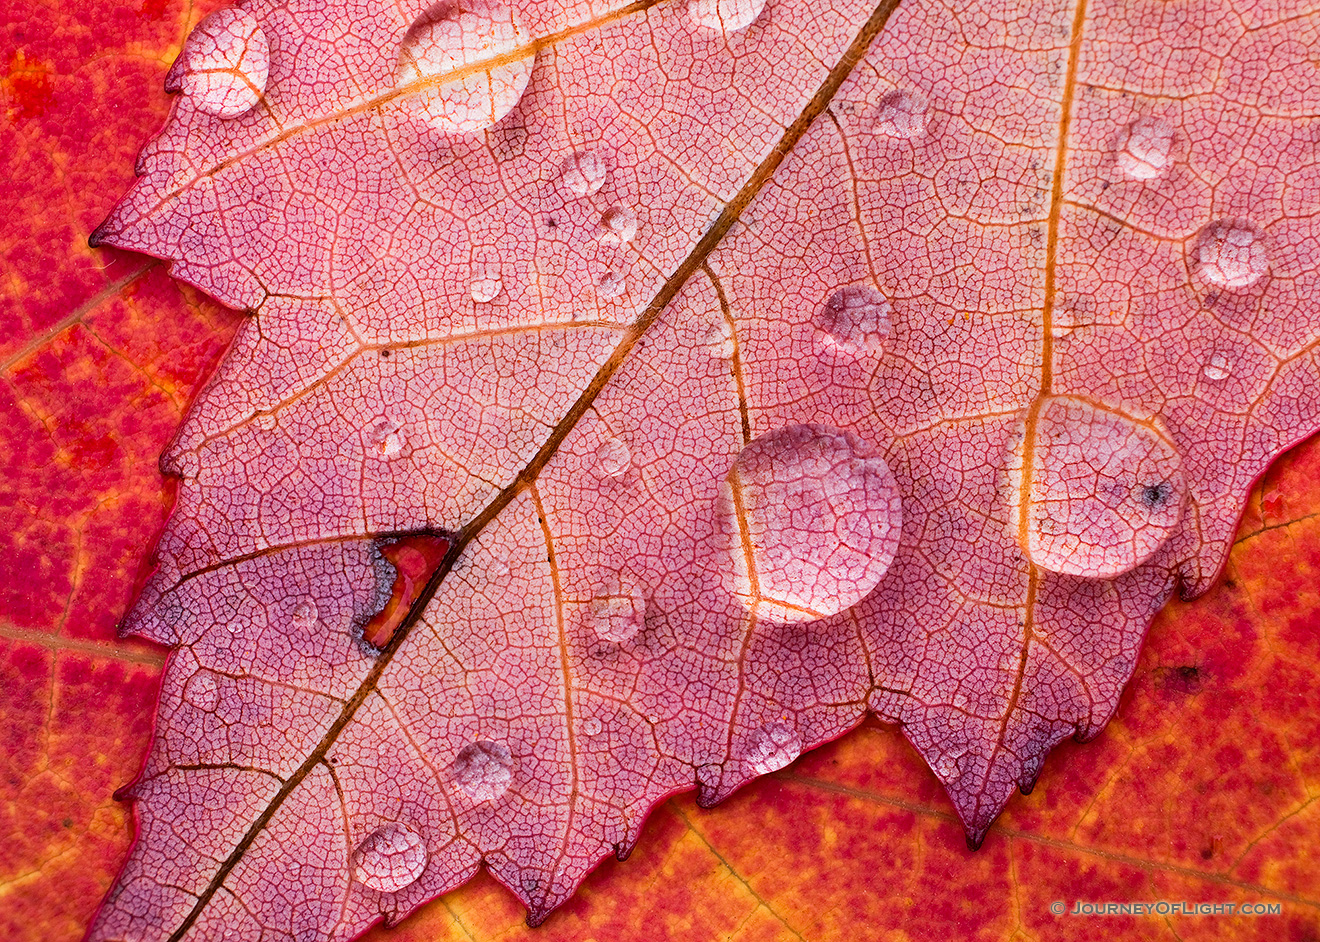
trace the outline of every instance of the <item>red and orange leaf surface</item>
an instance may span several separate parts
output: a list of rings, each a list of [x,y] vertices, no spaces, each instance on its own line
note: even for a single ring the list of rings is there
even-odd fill
[[[1314,938],[1315,631],[1314,457],[1267,482],[1249,511],[1227,588],[1165,620],[1137,661],[1148,618],[1176,585],[1200,592],[1218,572],[1250,482],[1277,451],[1314,429],[1314,151],[1307,12],[1066,8],[1028,16],[806,7],[774,0],[762,11],[721,3],[728,33],[702,25],[703,4],[617,10],[518,7],[522,31],[478,5],[508,42],[487,86],[427,77],[412,9],[345,13],[253,7],[269,58],[248,34],[240,76],[177,64],[169,83],[184,92],[137,185],[97,238],[175,260],[174,273],[251,316],[166,457],[181,482],[156,569],[129,622],[142,635],[182,645],[165,670],[153,749],[134,787],[141,838],[92,935],[101,938],[348,937],[466,879],[482,860],[542,919],[607,851],[631,848],[654,801],[692,785],[710,802],[874,714],[897,723],[937,773],[974,840],[1059,739],[1099,731],[1135,670],[1121,720],[1096,746],[1067,748],[979,854],[966,851],[935,783],[893,733],[869,728],[776,774],[711,816],[670,799],[629,863],[604,867],[541,934],[621,938],[643,912],[666,937],[839,937],[863,920],[912,937],[1094,934],[1084,918],[1051,915],[1054,900],[1173,898],[1281,902],[1281,916],[1107,918],[1105,931]],[[139,108],[196,16],[96,9],[33,41],[15,13],[5,93],[16,217],[5,244],[13,326],[4,352],[14,474],[6,617],[7,811],[15,835],[0,883],[13,937],[76,937],[125,846],[124,814],[104,797],[137,766],[159,654],[104,644],[164,501],[150,463],[234,322],[144,261],[78,246],[125,176],[114,165],[153,123]],[[428,909],[404,933],[493,938],[517,920],[511,900],[478,881]],[[415,533],[446,534],[453,551],[419,620],[406,611],[442,542]],[[248,22],[226,13],[198,35],[220,35]]]

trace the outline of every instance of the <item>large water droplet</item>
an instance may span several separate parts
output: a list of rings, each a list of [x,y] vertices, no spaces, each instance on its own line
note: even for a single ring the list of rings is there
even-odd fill
[[[796,732],[779,723],[772,723],[763,727],[753,734],[745,758],[746,763],[755,774],[766,774],[782,769],[798,758],[802,751],[802,741]]]
[[[390,893],[397,892],[415,883],[425,870],[429,857],[427,850],[419,834],[407,825],[390,822],[376,829],[363,840],[353,852],[352,859],[356,880],[373,890]]]
[[[212,712],[218,707],[220,698],[219,688],[215,677],[210,671],[202,669],[189,678],[184,687],[184,699],[195,708],[205,712]]]
[[[1147,180],[1156,178],[1164,174],[1172,164],[1173,125],[1165,119],[1151,116],[1145,116],[1137,119],[1123,129],[1117,142],[1116,163],[1121,173],[1134,180]]]
[[[764,617],[790,622],[814,620],[836,614],[850,608],[873,591],[892,562],[898,548],[902,514],[898,486],[887,464],[876,450],[849,432],[822,425],[790,425],[756,437],[739,455],[721,489],[731,531],[730,560],[734,593]]]
[[[600,720],[594,717],[586,717],[582,723],[582,731],[585,736],[592,737],[599,735],[602,731],[603,725]]]
[[[878,133],[887,137],[907,139],[915,138],[925,133],[929,112],[927,100],[921,93],[913,90],[896,89],[883,96],[878,104],[872,124],[873,129]]]
[[[825,348],[853,355],[881,356],[892,331],[891,318],[892,308],[883,295],[872,287],[861,285],[852,285],[838,289],[832,293],[817,313],[816,322]]]
[[[607,271],[598,278],[595,286],[597,295],[603,299],[614,299],[619,297],[626,291],[626,280],[623,275],[614,271]]]
[[[640,589],[627,577],[615,576],[607,580],[594,595],[588,606],[587,619],[592,630],[602,640],[616,644],[623,644],[635,637],[644,624],[646,603]]]
[[[258,103],[264,93],[269,71],[269,46],[263,31],[250,13],[234,8],[225,8],[210,14],[198,24],[188,38],[183,61],[182,90],[198,109],[220,118],[232,118],[246,113]]]
[[[1023,534],[1026,552],[1034,563],[1049,571],[1093,578],[1109,578],[1130,570],[1149,559],[1179,526],[1186,483],[1177,449],[1154,421],[1142,422],[1084,400],[1068,397],[1051,397],[1039,406],[1033,425],[1026,427],[1011,463],[1018,503],[1014,508],[1014,530]],[[1031,455],[1031,467],[1023,469],[1023,454]]]
[[[1203,228],[1193,243],[1192,260],[1197,273],[1207,282],[1217,287],[1227,289],[1241,289],[1255,284],[1269,271],[1270,261],[1263,239],[1254,225],[1244,221],[1221,220]]]
[[[530,38],[511,9],[496,0],[441,0],[415,21],[401,44],[396,72],[397,85],[403,86],[456,72],[464,73],[433,86],[418,90],[411,102],[433,126],[445,133],[469,133],[485,129],[499,121],[516,106],[530,79],[534,58],[531,54],[482,69],[480,65],[529,46]]]
[[[612,207],[603,214],[601,220],[601,241],[608,244],[625,244],[631,242],[637,234],[638,228],[638,221],[636,215],[628,208],[616,205]]]
[[[488,741],[479,741],[466,746],[461,750],[451,766],[451,773],[458,788],[471,799],[481,802],[496,800],[508,791],[513,775],[513,760],[509,749],[502,744]]]
[[[295,604],[292,614],[292,619],[294,626],[302,630],[307,630],[316,625],[319,618],[319,611],[313,599],[304,597]]]
[[[631,466],[631,451],[627,444],[620,439],[611,437],[602,442],[598,447],[595,454],[595,469],[600,477],[617,478],[625,474]]]
[[[560,180],[565,189],[574,197],[583,197],[593,195],[601,189],[607,178],[608,170],[602,157],[594,152],[581,151],[573,154],[562,163],[560,171]]]
[[[752,24],[760,15],[766,4],[766,0],[689,0],[688,13],[694,24],[706,30],[726,34],[743,30]]]
[[[472,300],[477,303],[482,304],[492,302],[502,291],[502,280],[498,269],[482,266],[474,269],[470,290]]]

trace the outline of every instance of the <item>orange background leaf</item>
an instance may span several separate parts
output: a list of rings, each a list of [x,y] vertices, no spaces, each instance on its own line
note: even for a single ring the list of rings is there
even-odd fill
[[[1116,718],[1093,744],[1058,749],[1031,796],[1013,800],[978,853],[969,852],[943,790],[911,748],[891,729],[867,727],[748,787],[714,811],[699,811],[689,795],[668,801],[653,814],[631,859],[604,864],[542,929],[527,930],[515,899],[484,875],[375,939],[625,939],[858,939],[1320,938],[1320,813],[1313,800],[1320,788],[1320,448],[1313,440],[1280,461],[1254,491],[1222,584],[1196,603],[1172,603],[1155,621]],[[201,382],[219,359],[240,318],[169,278],[162,265],[131,254],[89,250],[85,238],[131,181],[132,159],[168,111],[161,80],[190,26],[211,8],[158,2],[31,6],[6,0],[0,82],[4,198],[0,413],[8,463],[0,512],[0,836],[0,935],[13,940],[78,940],[126,853],[133,832],[128,806],[110,798],[136,771],[146,750],[163,652],[146,644],[115,641],[112,628],[128,604],[142,556],[163,521],[168,500],[155,462]],[[1279,914],[1252,916],[1054,916],[1049,904],[1080,900],[1279,904]]]

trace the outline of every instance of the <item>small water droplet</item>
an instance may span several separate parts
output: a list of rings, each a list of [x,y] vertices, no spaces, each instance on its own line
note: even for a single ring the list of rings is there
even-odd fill
[[[623,644],[633,639],[644,625],[646,602],[639,588],[627,577],[615,576],[608,579],[595,594],[588,606],[587,621],[597,637],[604,641],[616,644]]]
[[[896,89],[883,96],[877,106],[872,126],[876,133],[893,138],[912,139],[924,134],[927,126],[929,113],[928,103],[924,95],[914,90]]]
[[[588,737],[593,737],[599,735],[603,729],[603,725],[600,720],[594,717],[588,717],[583,720],[582,727],[583,734]]]
[[[354,850],[352,858],[356,880],[369,888],[381,892],[393,893],[404,889],[416,882],[425,869],[430,856],[419,834],[411,828],[403,824],[391,822],[375,829]]]
[[[1219,288],[1238,289],[1249,287],[1259,281],[1270,270],[1270,261],[1262,236],[1253,224],[1241,221],[1221,220],[1204,227],[1193,242],[1192,259],[1197,273],[1207,282]]]
[[[1203,366],[1202,372],[1206,379],[1213,381],[1221,381],[1227,379],[1231,374],[1231,364],[1226,356],[1216,352],[1211,355]]]
[[[407,441],[406,436],[403,432],[401,423],[388,418],[382,418],[375,421],[369,429],[369,437],[372,444],[372,453],[381,458],[389,459],[397,457],[404,453]]]
[[[616,205],[607,210],[601,217],[601,241],[610,244],[625,244],[631,242],[637,234],[638,228],[637,216],[628,208]]]
[[[560,171],[560,180],[565,189],[574,197],[583,197],[593,195],[602,188],[607,178],[608,172],[605,162],[601,156],[596,153],[588,151],[581,151],[573,154],[562,163]]]
[[[711,324],[703,341],[713,357],[726,360],[734,358],[736,350],[736,344],[733,328],[722,316]]]
[[[458,788],[471,799],[480,802],[491,801],[501,797],[508,791],[513,775],[513,762],[510,750],[502,744],[488,741],[479,741],[466,746],[461,750],[451,766],[451,773]]]
[[[882,356],[892,331],[891,318],[892,308],[884,296],[872,287],[861,285],[850,285],[834,291],[817,313],[816,324],[821,333],[822,345],[827,349],[854,355]]]
[[[219,688],[214,675],[209,671],[202,669],[189,678],[185,685],[184,692],[184,699],[195,708],[205,712],[212,712],[218,707],[220,698]]]
[[[276,416],[272,413],[266,412],[256,413],[254,418],[254,422],[258,428],[267,431],[273,430],[277,427],[278,423]]]
[[[1127,125],[1120,133],[1117,144],[1116,163],[1121,173],[1134,180],[1147,180],[1154,179],[1164,174],[1172,164],[1172,149],[1174,130],[1172,124],[1165,119],[1152,116],[1144,116]]]
[[[295,626],[303,631],[315,626],[319,618],[319,611],[313,599],[309,598],[303,598],[295,605],[292,615],[292,620]]]
[[[264,93],[269,71],[269,46],[263,31],[250,13],[234,8],[217,10],[200,21],[188,38],[183,60],[182,91],[198,109],[219,118],[233,118],[249,112],[260,100]]]
[[[728,559],[735,594],[764,617],[783,622],[809,621],[837,614],[858,603],[875,589],[897,553],[902,515],[898,485],[880,453],[850,433],[824,425],[789,425],[758,436],[741,452],[722,485],[722,503],[731,536]]]
[[[755,774],[766,774],[782,769],[798,758],[802,751],[802,741],[796,732],[779,723],[772,723],[763,727],[753,734],[744,760]]]
[[[766,4],[766,0],[690,0],[688,7],[689,16],[693,23],[704,29],[727,35],[747,28],[759,17]]]
[[[531,39],[512,10],[497,0],[440,0],[423,13],[408,31],[401,44],[396,71],[396,82],[401,87],[463,69],[529,47]],[[406,101],[441,132],[462,134],[480,131],[498,122],[517,105],[530,79],[534,58],[529,49],[528,56],[486,69],[480,69],[407,97]]]
[[[474,270],[470,288],[470,294],[473,301],[479,304],[491,303],[502,292],[502,281],[500,273],[497,269],[489,267],[479,267]]]
[[[614,299],[619,297],[626,291],[626,279],[620,274],[613,271],[604,272],[598,279],[595,286],[597,295],[604,299]]]
[[[596,464],[595,469],[600,477],[617,478],[625,474],[631,466],[631,452],[629,446],[620,439],[611,437],[602,442],[598,447],[595,453]]]

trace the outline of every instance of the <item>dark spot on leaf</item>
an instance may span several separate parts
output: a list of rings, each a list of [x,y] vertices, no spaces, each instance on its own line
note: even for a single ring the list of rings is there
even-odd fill
[[[1139,498],[1142,505],[1149,509],[1155,510],[1162,508],[1167,504],[1172,493],[1172,486],[1167,482],[1158,482],[1160,483],[1147,485],[1143,487]]]

